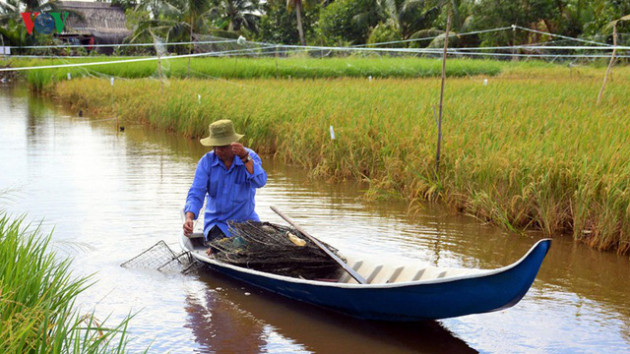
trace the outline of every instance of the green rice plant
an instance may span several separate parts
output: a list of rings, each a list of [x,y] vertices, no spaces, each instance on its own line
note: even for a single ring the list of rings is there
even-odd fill
[[[81,315],[73,309],[77,296],[89,286],[87,278],[73,279],[69,270],[70,260],[57,261],[54,253],[49,251],[50,236],[42,237],[36,229],[30,231],[22,225],[23,219],[12,220],[6,213],[0,213],[0,353],[97,353],[124,352],[127,341],[126,334],[129,317],[113,328],[98,322],[93,314]]]
[[[70,78],[112,76],[122,78],[140,78],[159,77],[161,72],[167,78],[236,79],[279,78],[305,79],[353,77],[389,78],[393,77],[406,78],[441,76],[441,61],[437,59],[406,57],[365,58],[360,57],[315,59],[309,58],[225,58],[218,57],[202,58],[192,58],[188,70],[188,59],[169,59],[165,56],[158,65],[158,61],[147,61],[76,67],[31,70],[26,73],[27,81],[35,88],[40,88],[50,83],[67,80],[70,73]],[[450,59],[446,74],[453,77],[484,75],[493,76],[498,74],[509,65],[503,62],[486,60]],[[91,58],[46,60],[42,59],[12,59],[10,65],[14,67],[28,67],[67,64],[103,62],[125,60],[125,58]],[[547,64],[526,64],[529,66],[543,66]]]
[[[449,78],[446,88],[443,153],[439,176],[435,175],[436,127],[432,109],[438,103],[439,83],[438,78],[390,79],[343,78],[311,80],[286,79],[224,80],[122,80],[112,88],[106,81],[93,78],[60,82],[49,92],[61,102],[71,106],[79,102],[95,112],[114,111],[125,120],[146,123],[194,138],[204,135],[210,122],[225,118],[232,119],[245,136],[246,145],[308,168],[313,177],[332,179],[363,179],[371,184],[366,196],[371,198],[404,197],[412,204],[420,200],[444,200],[456,208],[512,229],[535,228],[548,234],[567,233],[602,250],[615,249],[622,253],[629,253],[630,211],[630,146],[626,142],[629,127],[627,99],[630,95],[630,67],[617,68],[615,79],[608,89],[600,107],[594,104],[601,81],[603,69],[585,68],[578,74],[575,69],[556,66],[523,66],[490,78],[486,86],[483,77]],[[336,137],[331,141],[329,128],[332,124]]]

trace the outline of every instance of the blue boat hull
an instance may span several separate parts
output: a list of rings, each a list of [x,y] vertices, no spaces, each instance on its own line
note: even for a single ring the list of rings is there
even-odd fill
[[[538,241],[522,259],[507,267],[477,275],[460,277],[453,279],[386,284],[344,284],[302,280],[245,269],[214,261],[204,261],[211,269],[252,285],[296,300],[305,302],[363,319],[389,321],[411,321],[440,319],[501,310],[515,305],[527,292],[534,280],[551,244],[551,239]]]

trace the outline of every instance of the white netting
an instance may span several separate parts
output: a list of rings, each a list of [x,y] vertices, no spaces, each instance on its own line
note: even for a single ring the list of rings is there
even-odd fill
[[[186,273],[195,268],[197,263],[190,255],[188,252],[175,253],[165,242],[161,240],[141,253],[127,261],[121,264],[121,267],[133,269],[147,269],[156,270],[164,272],[179,272]]]
[[[114,65],[123,63],[160,60],[166,63],[169,59],[199,57],[274,57],[278,58],[295,56],[316,57],[383,56],[396,56],[441,57],[444,48],[438,43],[443,43],[444,33],[433,36],[396,41],[341,47],[317,46],[302,46],[250,41],[243,38],[232,39],[206,35],[194,35],[195,40],[191,42],[164,43],[155,36],[153,43],[136,43],[97,45],[115,48],[115,52],[127,48],[151,48],[157,55],[153,57],[133,58],[85,63],[63,64],[37,67],[37,69],[101,65]],[[619,59],[630,59],[630,46],[619,45],[615,46],[603,42],[598,38],[592,39],[574,38],[513,25],[506,27],[461,33],[454,33],[449,36],[448,56],[456,58],[477,58],[506,60],[517,59],[521,60],[532,59],[554,61],[586,62],[611,57],[613,49],[617,51],[615,57]],[[536,38],[536,42],[521,45],[486,47],[479,46],[467,47],[457,47],[458,39],[490,32],[528,33],[531,38]],[[34,51],[70,47],[69,45],[54,45],[52,46],[33,46],[11,47],[12,51]],[[177,55],[172,54],[181,51],[182,46],[192,46],[194,53]],[[33,67],[12,68],[0,68],[0,71],[19,70],[32,70]],[[620,34],[619,38],[623,44],[626,34]],[[70,58],[64,55],[56,58]],[[50,56],[33,56],[37,57],[52,57]]]

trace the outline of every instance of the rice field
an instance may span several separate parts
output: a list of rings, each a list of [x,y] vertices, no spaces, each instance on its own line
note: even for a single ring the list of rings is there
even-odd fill
[[[73,308],[77,296],[89,286],[89,278],[73,279],[70,273],[68,260],[58,261],[49,249],[50,237],[41,236],[36,229],[30,229],[24,226],[21,219],[13,219],[4,213],[0,213],[0,353],[120,353],[125,352],[128,319],[113,327],[107,325],[92,315],[79,313]]]
[[[119,80],[112,87],[108,79],[86,78],[60,81],[47,92],[76,111],[80,109],[102,116],[116,115],[126,122],[141,122],[196,138],[206,134],[208,123],[220,119],[232,119],[245,136],[246,145],[309,168],[313,177],[332,179],[348,178],[366,180],[371,186],[365,195],[368,199],[403,198],[409,201],[411,211],[421,207],[419,201],[445,201],[457,209],[514,230],[539,229],[549,234],[569,233],[599,249],[630,253],[630,144],[626,144],[630,126],[630,106],[626,103],[630,93],[630,67],[616,68],[600,105],[595,105],[605,69],[586,67],[541,66],[505,67],[498,76],[485,75],[448,78],[446,87],[441,168],[435,174],[436,126],[433,110],[439,102],[439,78],[344,78],[312,80],[288,79],[212,80],[151,79]],[[331,140],[329,128],[332,124],[337,138]]]
[[[69,73],[71,78],[113,76],[121,78],[141,78],[154,77],[216,79],[291,78],[320,78],[363,77],[384,78],[389,77],[408,78],[441,76],[441,61],[429,58],[409,57],[355,57],[314,59],[300,57],[278,58],[229,58],[225,57],[193,58],[189,62],[187,58],[172,59],[164,58],[160,62],[154,61],[133,62],[121,64],[100,65],[51,69],[43,69],[26,72],[30,85],[40,88],[50,83],[66,80]],[[504,68],[508,67],[507,63],[489,60],[451,59],[447,68],[447,76],[496,75]],[[75,59],[12,59],[9,64],[13,67],[24,67],[99,62],[130,59],[122,57],[98,57]],[[550,64],[536,63],[524,63],[520,66],[535,67],[548,67]]]

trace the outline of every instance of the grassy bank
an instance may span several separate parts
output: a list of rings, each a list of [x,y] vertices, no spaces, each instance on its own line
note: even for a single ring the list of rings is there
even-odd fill
[[[37,231],[29,231],[22,227],[20,220],[12,220],[5,214],[0,214],[0,353],[119,353],[125,351],[127,320],[115,327],[111,328],[99,322],[91,315],[82,315],[73,310],[75,299],[87,286],[87,279],[72,279],[69,269],[69,261],[57,261],[49,249],[50,238],[40,236]]]
[[[63,103],[99,114],[116,114],[126,120],[145,122],[196,138],[206,133],[208,123],[221,118],[231,118],[245,134],[245,143],[258,150],[271,152],[309,168],[314,176],[366,179],[372,186],[366,195],[374,198],[400,196],[409,200],[412,207],[420,200],[444,200],[459,209],[514,229],[535,228],[550,233],[567,232],[599,249],[618,249],[621,254],[630,252],[630,145],[626,143],[630,125],[627,99],[630,95],[630,68],[617,68],[600,105],[595,104],[604,69],[554,68],[508,69],[484,85],[482,77],[449,78],[446,88],[443,157],[439,179],[434,176],[436,131],[432,107],[438,103],[439,79],[395,79],[275,80],[271,79],[222,81],[212,80],[119,80],[113,88],[103,79],[83,79],[60,82],[51,92]],[[329,125],[334,125],[336,140],[330,140]]]
[[[163,75],[169,78],[214,78],[237,79],[268,78],[310,78],[371,77],[378,78],[394,77],[403,78],[428,77],[441,75],[441,61],[436,59],[409,57],[374,57],[370,58],[351,57],[347,58],[327,58],[323,59],[293,58],[196,58],[190,59],[190,70],[187,58],[162,60],[160,68],[157,61],[134,62],[121,64],[100,65],[77,68],[62,68],[47,70],[27,71],[29,82],[33,85],[41,87],[54,81],[66,80],[69,72],[72,78],[107,75],[122,78],[135,78],[158,77]],[[476,60],[454,59],[449,61],[446,74],[450,76],[497,75],[508,63],[489,60]],[[86,58],[82,59],[12,59],[10,63],[11,67],[38,66],[123,60],[126,58]],[[548,64],[538,62],[519,65],[530,67],[548,67]]]

